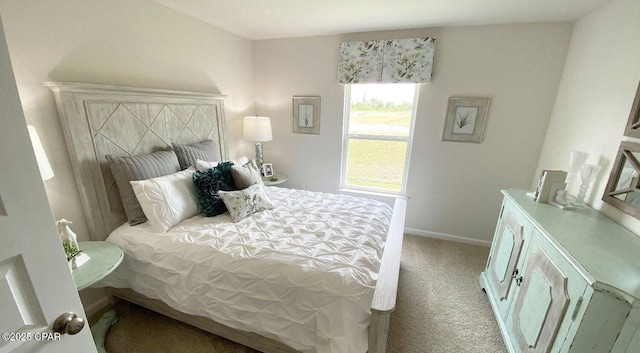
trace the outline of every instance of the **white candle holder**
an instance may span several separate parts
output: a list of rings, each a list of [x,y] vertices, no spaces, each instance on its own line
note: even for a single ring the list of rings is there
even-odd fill
[[[588,157],[589,153],[584,152],[580,151],[572,151],[570,155],[570,162],[569,169],[566,181],[567,185],[567,191],[570,195],[572,190],[575,186],[575,183],[577,175],[580,171],[581,167],[585,164]]]
[[[583,208],[586,207],[584,200],[590,184],[595,178],[599,172],[601,168],[599,165],[588,164],[584,164],[580,170],[580,174],[582,182],[580,186],[579,192],[577,196],[576,195],[576,200],[572,202],[572,205],[579,208]]]

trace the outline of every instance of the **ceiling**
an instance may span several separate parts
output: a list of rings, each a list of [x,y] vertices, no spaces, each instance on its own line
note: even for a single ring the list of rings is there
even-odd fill
[[[158,3],[252,40],[310,36],[383,30],[430,27],[557,21],[575,21],[610,0],[187,0],[153,0]]]

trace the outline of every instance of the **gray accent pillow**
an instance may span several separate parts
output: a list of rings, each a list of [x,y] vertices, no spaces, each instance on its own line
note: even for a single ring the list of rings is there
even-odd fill
[[[168,175],[180,171],[180,167],[176,154],[171,150],[166,151],[160,151],[149,154],[121,157],[123,156],[107,155],[105,157],[109,163],[110,168],[118,187],[125,213],[131,226],[146,222],[147,220],[131,186],[130,181],[143,180]]]
[[[181,169],[183,170],[195,164],[197,159],[210,162],[220,161],[221,157],[218,149],[215,143],[211,140],[204,140],[204,141],[187,145],[181,145],[172,143],[173,149],[178,159]]]
[[[249,162],[241,166],[234,164],[231,169],[231,174],[234,186],[237,190],[241,190],[255,184],[264,184],[260,173],[254,160],[250,160]]]

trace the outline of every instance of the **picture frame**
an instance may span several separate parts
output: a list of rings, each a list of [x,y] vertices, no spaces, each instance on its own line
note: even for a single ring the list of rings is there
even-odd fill
[[[442,140],[445,141],[464,142],[481,143],[482,141],[490,100],[488,97],[451,97],[449,98]]]
[[[263,177],[273,177],[274,175],[274,173],[272,163],[265,163],[262,165],[262,169]]]
[[[609,178],[604,192],[602,198],[604,202],[640,220],[640,144],[629,141],[621,141],[613,166],[610,172]]]
[[[550,200],[553,200],[557,191],[561,184],[565,185],[563,188],[566,187],[566,183],[567,172],[560,170],[543,170],[539,179],[537,187],[534,193],[534,201],[542,203],[546,203]]]
[[[640,82],[639,82],[635,97],[632,106],[628,120],[625,128],[624,135],[625,136],[640,138]]]
[[[320,105],[321,101],[319,96],[293,96],[293,133],[312,134],[320,134]]]

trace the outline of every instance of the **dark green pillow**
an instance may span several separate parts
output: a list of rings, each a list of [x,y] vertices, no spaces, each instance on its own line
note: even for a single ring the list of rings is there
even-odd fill
[[[205,172],[195,171],[193,177],[193,181],[199,203],[204,214],[208,217],[212,217],[224,213],[227,209],[223,201],[217,193],[221,190],[224,191],[235,191],[231,173],[233,162],[221,162],[215,167],[210,169]]]

